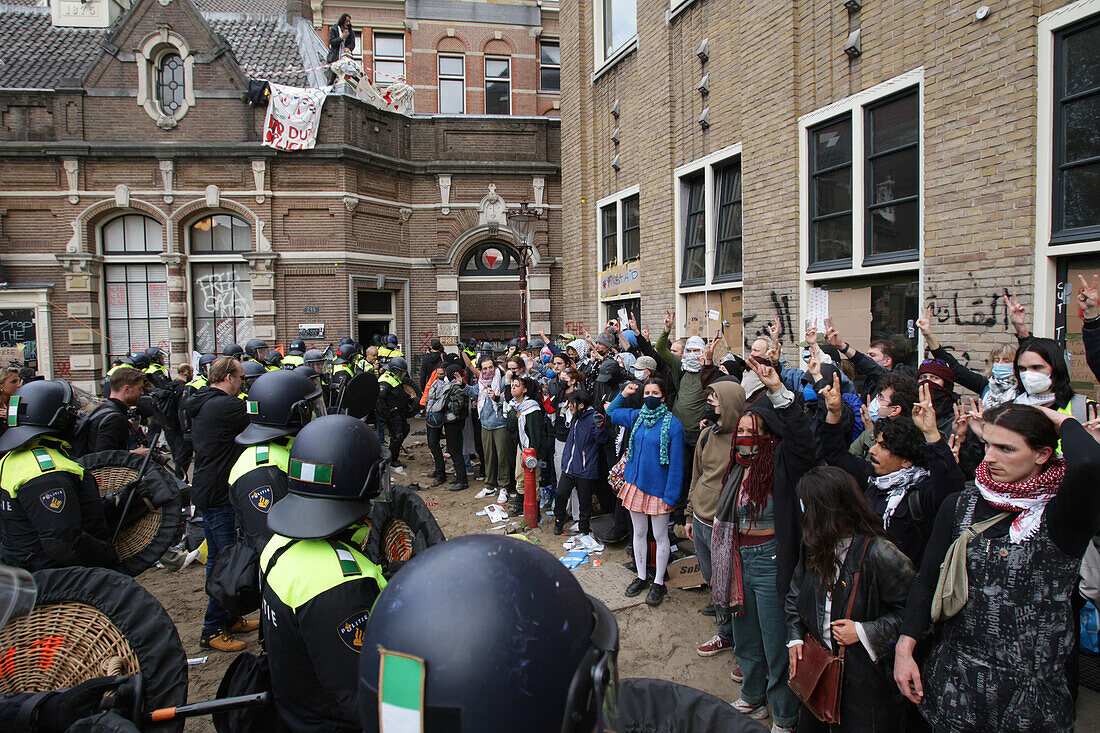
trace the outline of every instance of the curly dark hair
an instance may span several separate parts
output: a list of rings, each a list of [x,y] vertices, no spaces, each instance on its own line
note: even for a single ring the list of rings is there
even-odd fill
[[[846,537],[857,536],[890,539],[882,527],[881,518],[877,515],[851,475],[839,467],[821,466],[809,470],[798,482],[796,492],[804,507],[801,520],[805,567],[809,571],[817,574],[819,582],[829,592],[833,592],[841,567],[836,551],[839,542]]]
[[[925,442],[923,434],[919,428],[914,424],[910,416],[904,414],[892,420],[881,420],[875,423],[874,435],[877,441],[880,436],[883,446],[897,457],[911,462],[915,465],[924,465],[925,460],[921,449]]]
[[[913,405],[919,400],[917,382],[909,375],[899,372],[891,372],[878,380],[877,387],[879,393],[886,389],[892,389],[891,405],[902,407],[902,416],[911,414]]]

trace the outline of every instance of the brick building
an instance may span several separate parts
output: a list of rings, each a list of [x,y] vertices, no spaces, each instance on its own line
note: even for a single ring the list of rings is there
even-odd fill
[[[831,310],[848,340],[864,349],[871,335],[912,339],[919,306],[931,307],[939,339],[957,347],[963,360],[983,365],[990,346],[1010,338],[1004,292],[1019,292],[1039,333],[1067,340],[1076,382],[1090,381],[1079,338],[1080,318],[1068,299],[1077,273],[1100,268],[1100,1],[955,4],[936,2],[732,2],[728,0],[603,0],[562,4],[563,214],[564,314],[600,321],[623,306],[640,309],[642,320],[658,329],[666,308],[676,310],[678,335],[716,330],[707,311],[719,310],[732,343],[747,343],[779,316],[787,343],[801,339],[804,320]]]
[[[153,344],[170,349],[173,363],[256,336],[281,345],[305,332],[311,344],[328,344],[349,333],[364,342],[373,333],[396,333],[408,352],[423,351],[430,336],[506,339],[520,330],[520,302],[516,236],[505,213],[525,199],[544,214],[533,232],[528,290],[530,326],[536,329],[560,322],[560,228],[559,119],[550,116],[402,115],[382,111],[348,94],[331,94],[324,105],[315,149],[283,153],[260,144],[266,109],[245,103],[249,75],[289,71],[271,79],[298,86],[320,85],[319,72],[295,72],[320,66],[325,49],[307,12],[264,12],[259,0],[140,0],[127,10],[108,0],[55,0],[54,8],[0,4],[0,261],[6,283],[0,286],[0,358],[35,349],[40,372],[90,386],[102,374],[110,356]]]

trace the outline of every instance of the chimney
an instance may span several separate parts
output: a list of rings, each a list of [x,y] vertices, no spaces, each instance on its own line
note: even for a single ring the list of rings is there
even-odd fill
[[[313,10],[310,0],[287,0],[286,5],[286,21],[292,25],[295,18],[303,18],[307,20],[311,23],[313,22]]]

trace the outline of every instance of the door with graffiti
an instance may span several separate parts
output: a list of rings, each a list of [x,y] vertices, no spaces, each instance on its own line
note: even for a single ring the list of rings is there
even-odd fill
[[[1079,276],[1083,276],[1091,284],[1093,274],[1100,274],[1100,257],[1059,258],[1057,266],[1057,286],[1055,290],[1055,337],[1066,349],[1072,385],[1075,391],[1085,394],[1094,399],[1100,397],[1100,386],[1095,376],[1087,365],[1082,337],[1083,314],[1076,298],[1080,285]]]

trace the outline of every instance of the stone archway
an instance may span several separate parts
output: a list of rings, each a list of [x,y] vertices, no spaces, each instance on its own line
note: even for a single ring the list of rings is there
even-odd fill
[[[459,338],[463,340],[472,337],[478,340],[491,342],[503,349],[509,339],[521,335],[526,329],[521,326],[521,297],[517,252],[501,239],[488,238],[471,247],[461,259],[458,266],[459,318]]]

